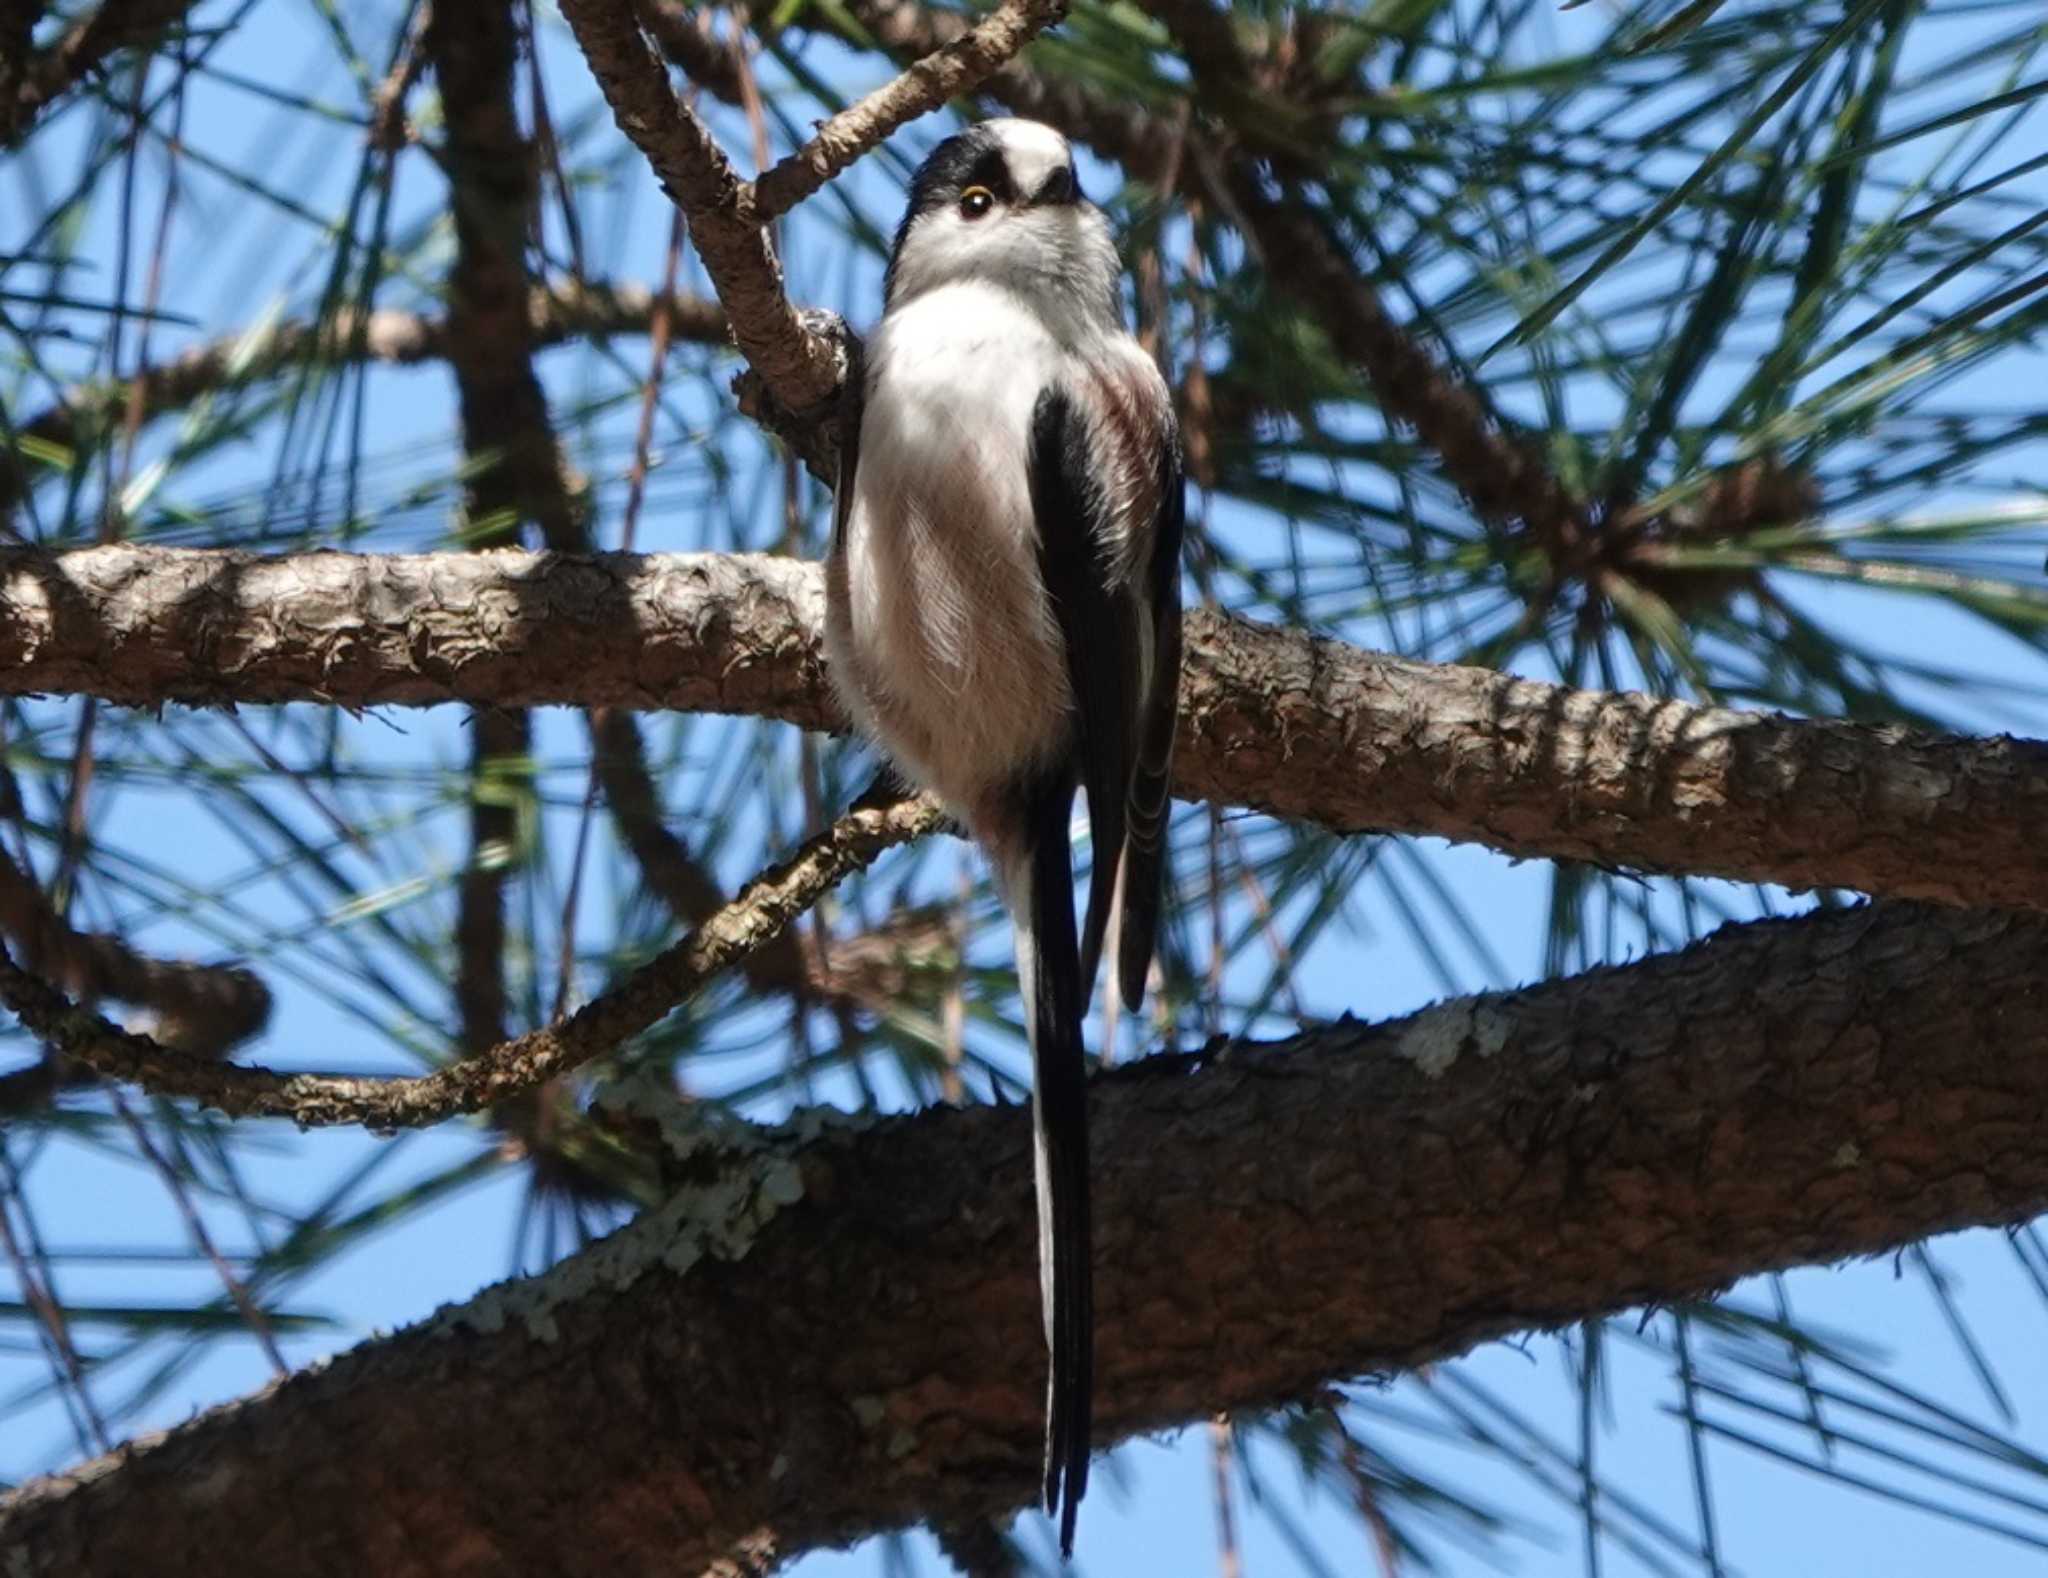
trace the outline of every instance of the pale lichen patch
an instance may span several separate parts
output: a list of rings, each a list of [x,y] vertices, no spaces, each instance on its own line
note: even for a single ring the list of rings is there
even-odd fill
[[[886,1406],[881,1398],[869,1395],[862,1395],[851,1398],[849,1406],[863,1429],[872,1430],[880,1424],[885,1416]]]
[[[557,1311],[589,1295],[626,1290],[653,1267],[683,1276],[704,1260],[742,1260],[772,1218],[804,1197],[800,1151],[826,1129],[857,1121],[837,1112],[766,1129],[729,1117],[715,1108],[680,1102],[670,1090],[614,1085],[600,1098],[608,1107],[658,1123],[663,1144],[675,1160],[690,1162],[709,1175],[703,1181],[686,1183],[631,1224],[542,1275],[497,1284],[462,1305],[442,1309],[427,1325],[432,1334],[449,1336],[460,1329],[491,1336],[515,1321],[535,1340],[548,1344],[560,1339]]]
[[[1400,1028],[1394,1041],[1394,1052],[1412,1062],[1428,1079],[1441,1078],[1469,1046],[1480,1058],[1491,1057],[1507,1045],[1513,1022],[1485,999],[1463,999],[1429,1008],[1411,1017]]]

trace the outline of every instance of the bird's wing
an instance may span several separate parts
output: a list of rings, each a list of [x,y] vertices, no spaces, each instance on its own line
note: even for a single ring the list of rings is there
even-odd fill
[[[1084,1002],[1094,981],[1124,846],[1128,798],[1139,753],[1142,600],[1115,537],[1086,421],[1070,394],[1055,384],[1040,395],[1033,419],[1030,470],[1041,570],[1063,636],[1067,671],[1077,711],[1077,768],[1088,799],[1093,850],[1092,873],[1080,952],[1080,977]]]
[[[1136,759],[1129,783],[1117,954],[1118,985],[1125,1006],[1135,1013],[1140,1004],[1155,947],[1163,894],[1171,762],[1176,729],[1182,634],[1180,564],[1184,525],[1184,479],[1177,434],[1163,447],[1159,513],[1143,574],[1146,580],[1141,638],[1149,642],[1153,659],[1138,717]]]

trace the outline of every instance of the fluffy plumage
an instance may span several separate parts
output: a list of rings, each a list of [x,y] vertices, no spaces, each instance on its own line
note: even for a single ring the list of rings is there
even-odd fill
[[[856,443],[846,444],[827,579],[827,650],[835,689],[847,713],[912,779],[934,790],[989,855],[1014,923],[1019,982],[1032,1049],[1041,1275],[1050,1362],[1045,1493],[1068,1549],[1088,1467],[1092,1377],[1092,1297],[1083,1019],[1119,886],[1123,895],[1117,973],[1123,999],[1136,1008],[1153,951],[1161,893],[1166,792],[1178,674],[1182,481],[1172,406],[1159,373],[1121,324],[1116,251],[1104,216],[1081,196],[1067,143],[1049,126],[999,119],[943,142],[918,170],[888,268],[885,315],[869,342]],[[1076,930],[1067,828],[1077,784],[1087,790],[1095,861],[1083,925]]]

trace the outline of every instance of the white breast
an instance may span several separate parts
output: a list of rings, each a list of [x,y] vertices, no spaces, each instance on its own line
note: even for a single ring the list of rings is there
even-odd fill
[[[1028,480],[1030,425],[1038,395],[1063,372],[1063,353],[1033,315],[1005,291],[963,282],[930,291],[888,316],[868,345],[868,380],[855,485],[843,543],[829,568],[827,642],[834,683],[850,713],[906,770],[938,793],[972,828],[998,812],[996,802],[1013,778],[1067,748],[1072,706],[1061,639],[1040,576]]]

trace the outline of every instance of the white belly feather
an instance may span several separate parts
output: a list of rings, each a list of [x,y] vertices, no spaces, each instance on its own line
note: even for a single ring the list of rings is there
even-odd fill
[[[931,291],[887,318],[872,340],[858,466],[843,543],[830,568],[827,641],[833,681],[850,714],[972,827],[1015,776],[1061,752],[1069,742],[1072,708],[1063,645],[1040,575],[1027,468],[1032,418],[1038,395],[1063,372],[1064,353],[1036,318],[1004,291],[964,282]]]

